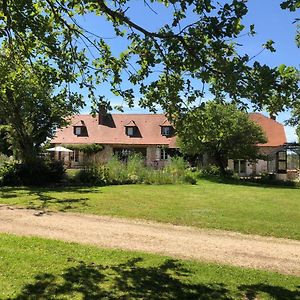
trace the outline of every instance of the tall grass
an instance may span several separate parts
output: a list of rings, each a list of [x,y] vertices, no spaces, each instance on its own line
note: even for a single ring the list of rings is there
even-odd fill
[[[196,180],[193,175],[189,172],[187,163],[182,158],[178,157],[172,158],[165,168],[156,170],[150,167],[147,167],[141,155],[137,154],[129,155],[127,162],[120,161],[117,156],[113,156],[106,165],[92,164],[87,165],[79,174],[79,181],[84,183],[101,185],[116,184],[131,184],[135,183],[156,184],[164,184],[187,183],[195,184]]]
[[[110,183],[113,184],[124,184],[128,183],[128,176],[126,166],[123,162],[120,161],[116,155],[114,155],[109,161],[106,165],[106,166],[108,170],[108,174],[110,179]]]

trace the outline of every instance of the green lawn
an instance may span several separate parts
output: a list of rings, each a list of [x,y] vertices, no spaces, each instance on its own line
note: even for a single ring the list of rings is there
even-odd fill
[[[173,299],[212,299],[268,299],[295,300],[300,298],[300,278],[255,270],[189,261],[181,261],[161,256],[115,250],[106,250],[93,247],[35,238],[25,238],[0,234],[0,299],[150,299],[168,300]]]
[[[52,210],[67,211],[143,219],[207,228],[215,228],[242,232],[247,233],[283,237],[300,240],[300,189],[271,187],[238,185],[217,183],[201,179],[197,185],[132,185],[89,188],[3,188],[0,192],[0,203],[36,208],[46,208]]]

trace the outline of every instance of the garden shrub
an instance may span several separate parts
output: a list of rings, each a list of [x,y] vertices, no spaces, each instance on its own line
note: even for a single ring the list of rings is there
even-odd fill
[[[65,172],[62,162],[58,161],[54,161],[42,159],[39,159],[34,162],[30,164],[26,164],[17,162],[13,162],[5,163],[0,170],[1,185],[24,185],[43,186],[51,184],[58,183],[63,179]]]
[[[116,155],[114,155],[106,165],[106,166],[108,170],[108,174],[110,181],[111,184],[123,184],[130,183],[130,182],[127,170],[126,165],[124,162],[120,161]]]
[[[144,158],[139,154],[133,154],[128,157],[127,162],[120,161],[117,156],[113,156],[105,165],[94,163],[90,163],[76,175],[77,180],[73,180],[73,182],[80,182],[84,184],[93,185],[134,184],[138,183],[153,184],[170,184],[181,183],[196,184],[197,180],[197,172],[191,172],[191,170],[187,168],[187,164],[181,157],[172,158],[169,164],[165,168],[156,170],[150,167],[145,166]]]
[[[255,178],[249,180],[256,183],[264,184],[265,185],[278,186],[295,187],[299,187],[299,183],[298,183],[294,181],[287,180],[285,181],[277,179],[275,174],[271,174],[265,173],[263,175],[262,173],[260,178]]]
[[[208,166],[201,168],[201,175],[204,176],[221,176],[221,171],[219,167],[215,165],[208,165]]]
[[[9,157],[1,153],[0,154],[0,169],[3,165],[4,167],[4,164],[9,162]]]
[[[156,184],[160,185],[165,184],[171,184],[175,183],[174,180],[174,178],[167,170],[163,169],[154,170],[149,168],[146,173],[144,178],[143,183],[148,184]]]
[[[235,181],[239,181],[241,179],[238,173],[234,173],[234,171],[231,177],[232,180]]]
[[[79,181],[85,184],[92,185],[97,185],[104,186],[110,184],[111,182],[109,175],[108,168],[102,165],[89,164],[83,169],[78,173],[76,177],[80,180]]]
[[[197,184],[198,173],[189,171],[190,170],[186,170],[185,174],[181,177],[182,182],[185,183],[194,185]]]
[[[145,168],[145,164],[142,155],[137,153],[129,156],[126,165],[127,173],[130,174],[137,174],[142,172]]]
[[[18,164],[15,162],[5,162],[2,166],[0,170],[0,179],[1,185],[21,185],[22,183],[18,173]]]
[[[225,178],[239,180],[239,175],[232,170],[231,170],[228,168],[226,168],[224,173],[222,173],[220,167],[216,165],[210,164],[212,165],[208,165],[197,170],[198,175],[198,179],[200,179],[202,177],[219,177],[225,179]]]
[[[181,181],[182,179],[186,174],[187,169],[188,165],[186,161],[181,157],[172,157],[169,163],[165,168],[166,171],[172,176],[174,181]]]
[[[64,147],[71,150],[77,150],[85,154],[90,155],[95,154],[102,151],[104,148],[105,147],[101,144],[93,143],[95,144],[65,144]]]

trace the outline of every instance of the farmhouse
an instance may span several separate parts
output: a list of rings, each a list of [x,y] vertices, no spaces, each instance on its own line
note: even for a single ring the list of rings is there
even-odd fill
[[[250,113],[249,118],[256,123],[260,125],[265,133],[267,139],[267,143],[258,145],[259,147],[260,158],[253,162],[247,161],[243,159],[237,160],[228,159],[228,168],[243,176],[255,175],[263,173],[273,173],[286,174],[287,170],[287,151],[281,149],[287,143],[284,126],[273,119],[265,116],[259,113]]]
[[[146,164],[158,167],[164,166],[167,162],[171,151],[176,149],[176,138],[174,134],[174,129],[167,119],[163,114],[109,114],[100,109],[100,112],[96,118],[90,115],[78,115],[72,117],[70,125],[57,131],[55,138],[52,140],[52,144],[68,146],[71,145],[96,144],[100,144],[104,146],[103,150],[96,154],[94,159],[100,162],[105,162],[111,158],[113,154],[125,159],[130,153],[135,152],[141,153],[145,158]],[[82,165],[85,160],[85,154],[75,148],[73,155],[71,154],[64,156],[64,160],[70,163],[71,167],[77,167]]]
[[[110,114],[101,108],[99,113],[95,118],[91,115],[77,115],[72,117],[68,126],[58,130],[54,138],[51,143],[55,146],[75,147],[73,153],[63,153],[59,152],[55,153],[56,158],[63,159],[69,167],[78,167],[82,166],[88,156],[80,150],[80,145],[95,144],[102,144],[104,149],[93,155],[93,159],[99,162],[106,162],[115,154],[124,159],[132,152],[136,152],[141,153],[145,158],[146,165],[157,167],[162,167],[167,163],[170,156],[178,151],[176,144],[176,138],[174,129],[164,114]],[[281,147],[286,143],[286,137],[283,125],[272,119],[264,116],[258,113],[252,113],[248,116],[263,128],[267,138],[267,143],[259,145],[260,149],[261,158],[254,162],[250,162],[243,159],[237,160],[228,159],[228,167],[241,175],[249,175],[258,174],[264,172],[286,172],[286,151],[280,151]],[[271,156],[273,159],[266,159]]]

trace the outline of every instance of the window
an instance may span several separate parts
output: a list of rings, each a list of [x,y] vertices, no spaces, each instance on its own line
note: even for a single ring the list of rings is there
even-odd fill
[[[141,137],[141,135],[138,127],[134,120],[131,120],[130,122],[123,126],[125,126],[125,132],[127,136],[134,137]]]
[[[78,135],[76,136],[82,135],[82,127],[76,126],[78,127],[74,127],[74,131],[75,135]]]
[[[286,153],[284,151],[280,151],[279,153],[278,151],[278,159],[281,160],[285,161],[286,159]]]
[[[79,150],[76,150],[75,148],[74,153],[74,162],[79,162]]]
[[[134,128],[132,127],[128,127],[127,130],[127,135],[129,136],[133,136],[134,132]]]
[[[234,160],[234,171],[235,173],[239,173],[239,161],[238,160]]]
[[[246,160],[234,160],[234,172],[238,174],[245,174],[246,172]]]
[[[168,160],[169,156],[169,149],[167,148],[161,148],[159,145],[156,149],[156,159],[157,161],[162,160]]]
[[[81,135],[81,127],[76,127],[75,130],[75,134],[77,135]]]
[[[169,156],[167,150],[165,149],[160,149],[160,159],[163,160],[167,160]]]
[[[85,126],[74,126],[74,134],[77,136],[88,136],[88,134],[87,127]]]
[[[278,171],[285,171],[286,169],[286,162],[284,161],[278,161]]]
[[[170,136],[172,132],[172,127],[170,126],[161,126],[161,135],[166,136]]]
[[[133,155],[134,154],[138,154],[145,159],[146,159],[147,153],[147,148],[135,148],[131,147],[133,148],[113,148],[113,152],[121,161],[126,162],[127,162],[129,156]]]
[[[240,173],[246,173],[246,162],[247,161],[243,160],[238,161],[240,162]]]
[[[136,136],[137,131],[137,127],[131,126],[127,127],[126,128],[126,134],[129,136]]]
[[[285,151],[281,151],[277,153],[277,172],[280,173],[286,173],[287,169],[287,152]]]

